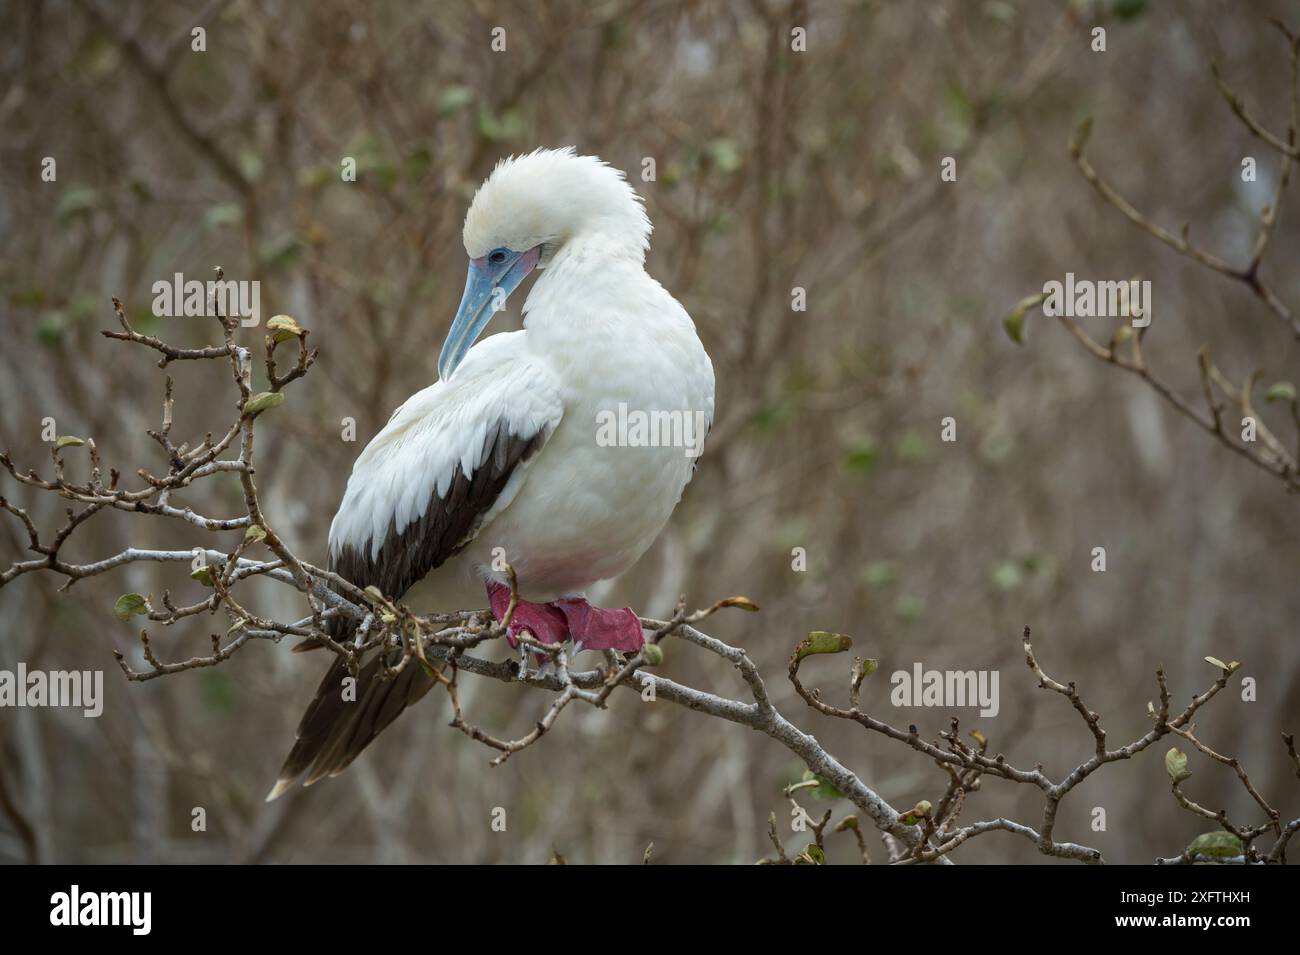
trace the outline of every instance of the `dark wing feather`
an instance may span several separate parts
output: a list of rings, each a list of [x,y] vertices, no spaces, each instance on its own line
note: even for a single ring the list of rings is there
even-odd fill
[[[503,421],[487,434],[479,465],[469,477],[458,464],[445,498],[434,496],[424,514],[399,533],[392,519],[377,556],[367,547],[342,546],[330,561],[330,568],[361,588],[374,585],[390,598],[399,598],[413,585],[472,541],[512,474],[540,450],[549,435],[550,428],[525,438],[513,434]],[[343,657],[335,657],[298,727],[296,743],[287,756],[269,800],[281,794],[296,779],[310,768],[306,784],[340,773],[385,728],[407,708],[424,696],[435,682],[416,661],[408,664],[394,679],[383,679],[385,664],[391,666],[400,660],[400,651],[389,651],[387,658],[377,653],[358,672],[354,700],[344,700],[344,679],[349,675]],[[340,642],[353,639],[356,623],[348,618],[336,617],[329,619],[330,636]]]

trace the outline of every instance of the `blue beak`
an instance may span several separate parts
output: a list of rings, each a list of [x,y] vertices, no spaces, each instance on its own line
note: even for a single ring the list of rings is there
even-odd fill
[[[489,262],[488,256],[472,259],[469,264],[465,286],[461,302],[439,356],[438,367],[440,379],[448,381],[497,310],[504,308],[507,298],[538,264],[541,246],[523,252],[509,252],[504,260],[498,263]]]

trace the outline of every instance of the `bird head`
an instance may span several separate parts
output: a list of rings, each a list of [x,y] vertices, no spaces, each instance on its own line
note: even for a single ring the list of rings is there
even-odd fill
[[[571,148],[537,151],[501,161],[475,194],[465,220],[463,238],[469,264],[461,302],[438,359],[439,375],[447,381],[497,311],[503,308],[509,296],[534,269],[544,268],[574,240],[599,240],[601,254],[644,260],[651,228],[640,198],[621,173],[596,157],[579,155]]]

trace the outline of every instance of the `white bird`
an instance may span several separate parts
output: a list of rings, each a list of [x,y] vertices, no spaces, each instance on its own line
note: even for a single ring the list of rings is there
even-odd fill
[[[570,149],[539,151],[502,161],[478,190],[467,213],[462,236],[470,262],[463,296],[438,361],[440,380],[407,399],[358,457],[329,533],[329,566],[360,587],[372,586],[422,612],[459,610],[480,604],[485,586],[494,612],[500,620],[510,597],[503,562],[516,571],[520,599],[510,634],[525,628],[545,642],[569,639],[588,649],[638,650],[645,638],[631,609],[605,610],[589,606],[582,594],[595,582],[617,576],[635,564],[664,527],[691,477],[714,409],[714,370],[685,309],[643,269],[651,227],[640,198],[617,169]],[[376,654],[360,671],[354,693],[344,693],[345,661],[337,657],[302,720],[270,801],[306,772],[306,785],[341,772],[381,730],[434,685],[422,668],[408,665],[394,680],[381,679],[385,654]],[[540,272],[523,306],[524,329],[475,341],[507,298],[534,269]],[[351,640],[354,622],[331,619],[331,637]]]

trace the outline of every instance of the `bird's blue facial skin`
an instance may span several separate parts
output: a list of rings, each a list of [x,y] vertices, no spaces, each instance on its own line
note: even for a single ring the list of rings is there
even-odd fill
[[[470,261],[462,300],[440,353],[438,364],[440,378],[445,381],[449,379],[491,319],[496,310],[503,308],[508,297],[536,266],[540,256],[541,246],[520,253],[507,248],[499,248]]]

